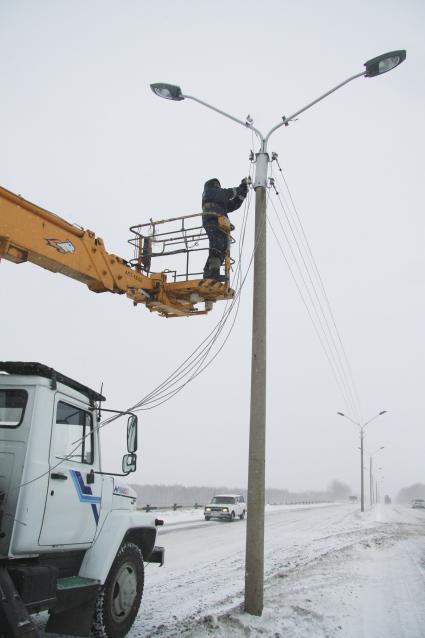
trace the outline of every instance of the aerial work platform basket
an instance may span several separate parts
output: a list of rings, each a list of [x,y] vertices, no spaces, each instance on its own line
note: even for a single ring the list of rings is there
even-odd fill
[[[229,239],[224,261],[224,282],[203,278],[203,265],[207,258],[209,249],[209,240],[202,223],[202,212],[184,216],[155,221],[151,219],[148,223],[132,226],[130,230],[134,236],[128,241],[134,247],[134,256],[129,262],[135,270],[151,278],[157,278],[162,281],[161,292],[156,299],[146,303],[147,307],[168,317],[206,314],[211,308],[214,301],[232,299],[234,293],[229,284],[231,267],[233,263],[230,253],[230,248],[234,241],[230,233],[230,222],[227,228],[219,223],[220,229],[227,234]],[[204,303],[204,309],[197,308],[196,304]]]
[[[218,281],[203,278],[203,261],[209,249],[209,241],[202,224],[202,213],[195,214],[142,224],[131,228],[133,236],[129,241],[134,249],[134,258],[129,260],[108,252],[102,239],[92,231],[71,223],[54,213],[42,208],[18,195],[0,187],[0,258],[16,264],[30,263],[54,273],[60,273],[84,284],[94,293],[108,292],[126,296],[136,305],[141,304],[165,317],[192,316],[205,314],[212,308],[214,301],[231,299],[234,294],[228,283],[232,261],[230,255],[230,246],[233,242],[230,232],[230,224],[226,218],[229,228],[220,228],[229,237],[225,258],[225,281]]]

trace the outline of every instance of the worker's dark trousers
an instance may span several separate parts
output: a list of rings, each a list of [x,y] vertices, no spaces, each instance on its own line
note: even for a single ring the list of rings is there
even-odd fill
[[[219,269],[223,263],[228,245],[228,235],[219,230],[218,225],[213,223],[205,224],[205,230],[209,239],[209,255],[204,267],[204,273],[211,272],[212,270],[217,271],[216,274],[219,274]],[[216,261],[218,257],[219,262]]]

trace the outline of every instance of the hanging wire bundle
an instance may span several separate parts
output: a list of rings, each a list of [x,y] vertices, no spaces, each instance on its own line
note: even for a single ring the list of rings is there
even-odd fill
[[[230,300],[226,301],[222,315],[215,326],[201,342],[169,376],[139,401],[129,408],[129,411],[135,412],[153,409],[166,402],[172,398],[209,367],[219,354],[230,337],[238,315],[242,291],[248,274],[253,262],[255,251],[255,245],[244,273],[242,269],[243,253],[245,244],[248,215],[252,198],[250,191],[244,205],[239,244],[238,261],[231,282],[231,286],[235,291],[234,297]],[[98,427],[102,427],[114,420],[117,417],[111,417],[103,421]],[[251,178],[252,168],[248,174]]]

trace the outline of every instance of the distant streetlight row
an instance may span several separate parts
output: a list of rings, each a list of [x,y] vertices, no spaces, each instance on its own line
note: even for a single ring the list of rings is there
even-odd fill
[[[367,425],[380,416],[388,412],[384,410],[381,411],[362,425],[361,423],[357,422],[347,415],[341,412],[337,412],[337,414],[347,419],[359,427],[360,435],[360,463],[361,471],[360,475],[361,479],[361,512],[364,512],[364,468],[363,464],[364,450],[364,430]],[[372,458],[371,454],[370,463],[370,475],[371,477]],[[384,448],[382,447],[372,454],[375,454]]]

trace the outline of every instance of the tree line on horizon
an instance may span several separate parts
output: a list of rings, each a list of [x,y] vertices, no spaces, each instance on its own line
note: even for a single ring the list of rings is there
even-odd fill
[[[137,495],[137,504],[142,507],[147,505],[159,507],[169,506],[176,504],[184,506],[203,505],[209,502],[215,494],[241,494],[246,498],[247,492],[246,488],[230,488],[226,486],[184,486],[179,484],[171,485],[163,485],[159,484],[147,485],[131,484]],[[333,501],[347,501],[351,491],[349,486],[337,480],[333,480],[326,490],[321,491],[309,490],[297,492],[291,492],[286,489],[266,488],[266,502],[270,504],[280,504],[304,501],[314,502]]]
[[[425,499],[425,485],[418,482],[406,487],[402,488],[399,492],[396,499],[398,503],[406,504],[411,502],[414,498],[421,498]]]

